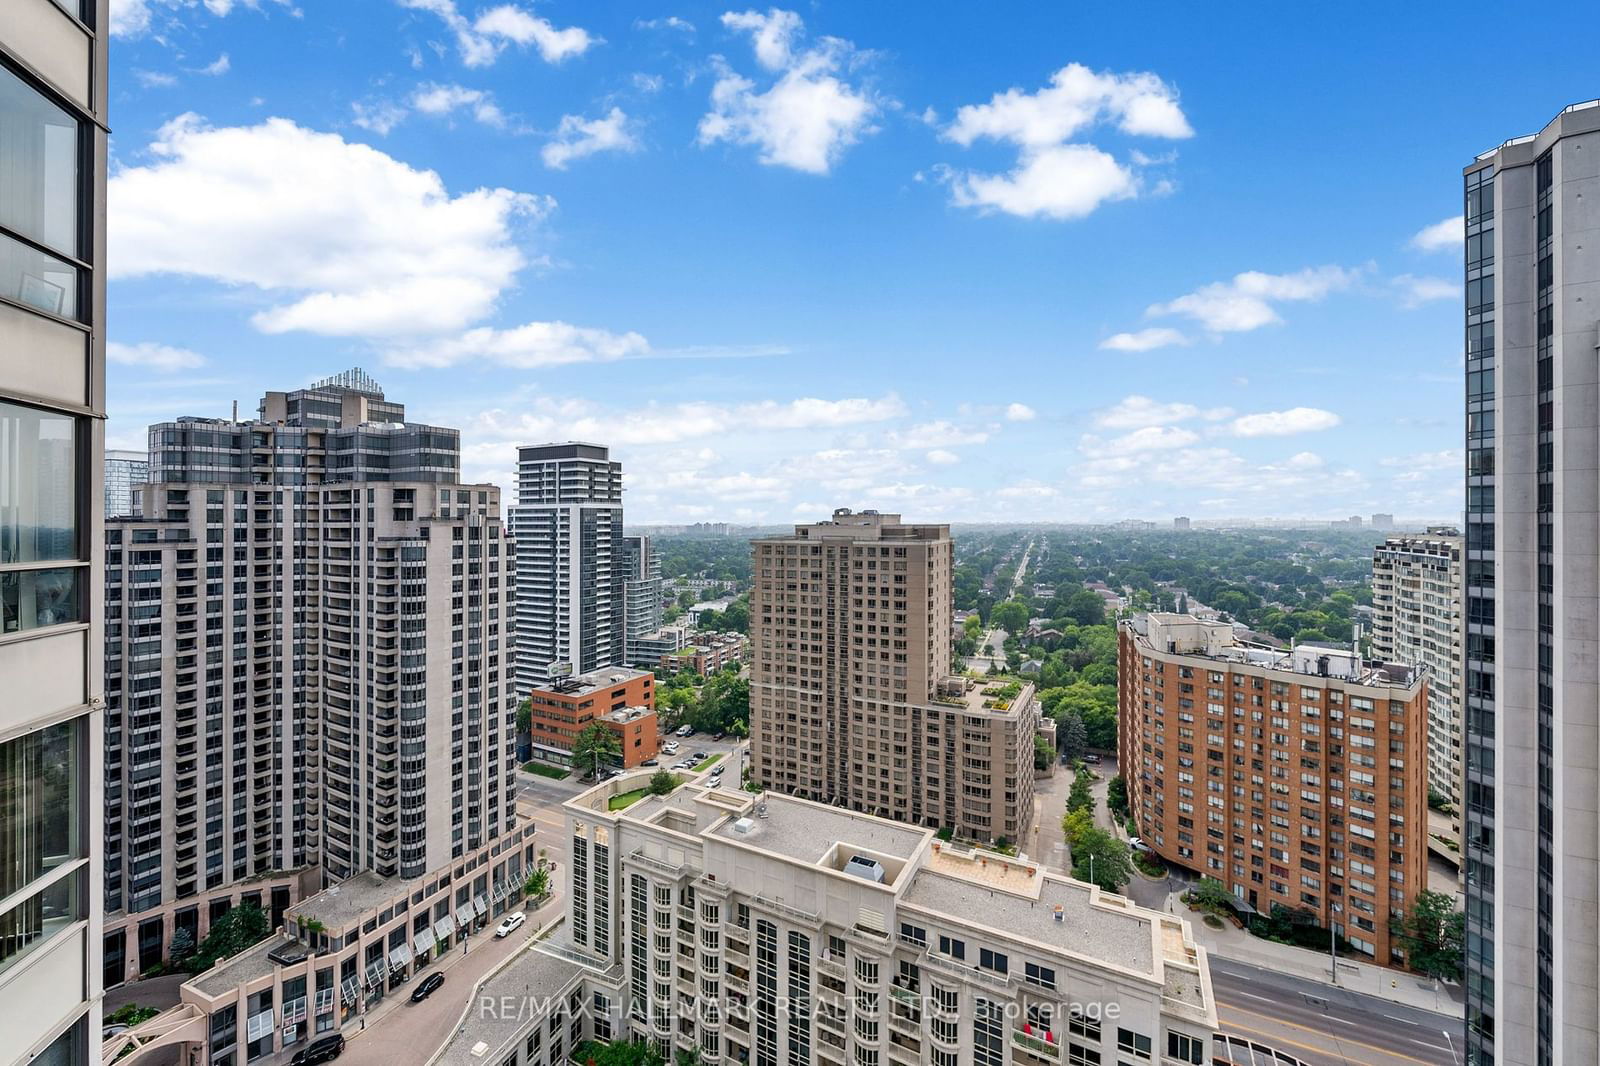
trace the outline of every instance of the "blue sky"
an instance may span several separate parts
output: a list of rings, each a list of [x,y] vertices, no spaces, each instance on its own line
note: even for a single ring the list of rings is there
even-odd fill
[[[625,467],[630,520],[784,522],[854,505],[950,521],[1396,514],[1449,520],[1460,510],[1459,171],[1472,156],[1600,92],[1581,49],[1549,48],[1548,33],[1595,36],[1600,7],[1574,2],[1525,25],[1481,4],[1345,5],[1287,10],[1275,4],[807,4],[794,9],[434,0],[113,0],[109,443],[137,447],[149,421],[253,409],[261,393],[363,365],[417,419],[463,429],[466,475],[510,487],[516,444],[580,438],[610,443]]]

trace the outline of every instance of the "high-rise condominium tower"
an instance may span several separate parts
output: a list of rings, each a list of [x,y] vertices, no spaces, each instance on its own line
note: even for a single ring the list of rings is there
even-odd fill
[[[106,538],[107,613],[106,830],[107,976],[141,972],[180,928],[197,941],[212,914],[208,903],[249,878],[257,889],[287,871],[318,866],[328,881],[362,872],[416,878],[502,835],[514,822],[512,653],[513,557],[494,486],[458,484],[458,432],[404,421],[404,409],[358,371],[298,391],[267,394],[257,420],[186,419],[150,427],[151,482],[142,488],[140,515],[111,521]]]
[[[622,471],[620,462],[610,460],[608,447],[571,442],[519,448],[517,505],[510,512],[511,529],[517,545],[516,684],[520,694],[557,676],[586,672],[625,662],[625,569],[623,557]]]
[[[1600,865],[1600,659],[1600,526],[1596,522],[1600,437],[1595,430],[1600,384],[1596,370],[1600,293],[1600,100],[1567,108],[1536,135],[1519,137],[1479,156],[1464,170],[1466,301],[1466,765],[1465,850],[1468,1061],[1546,1064],[1600,1061],[1600,929],[1593,916]]]
[[[903,821],[952,828],[965,837],[1019,841],[1032,826],[1034,788],[1033,748],[1038,719],[1031,684],[1011,684],[998,691],[970,689],[964,679],[951,676],[953,543],[946,525],[902,525],[898,515],[838,510],[830,521],[796,526],[794,534],[754,540],[754,587],[751,599],[751,750],[753,778],[769,787]]]
[[[137,488],[147,480],[149,469],[148,454],[142,451],[122,450],[109,450],[105,453],[103,490],[104,516],[108,518],[125,516],[132,513],[132,500]]]
[[[1425,535],[1392,535],[1374,549],[1372,653],[1378,660],[1403,663],[1425,669],[1428,681],[1428,788],[1446,799],[1454,812],[1453,827],[1459,844],[1463,740],[1459,678],[1465,620],[1462,605],[1462,540],[1457,529],[1433,526]]]
[[[661,564],[648,536],[626,536],[622,540],[625,577],[625,659],[631,665],[641,657],[640,641],[660,629],[663,613]]]
[[[54,1066],[99,1063],[101,879],[92,855],[101,836],[101,579],[96,565],[101,538],[105,323],[106,52],[108,0],[8,0],[0,5],[0,1059]]]

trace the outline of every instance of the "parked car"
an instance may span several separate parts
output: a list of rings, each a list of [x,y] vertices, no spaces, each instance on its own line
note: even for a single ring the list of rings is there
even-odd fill
[[[1090,753],[1083,756],[1083,760],[1086,764],[1093,765],[1099,765],[1102,761],[1102,757],[1097,754]]]
[[[526,913],[517,911],[506,916],[496,929],[494,935],[496,939],[504,938],[522,926],[526,921]]]
[[[721,741],[725,739],[727,735],[726,731],[719,730],[713,735],[713,739],[717,741]]]
[[[709,757],[707,752],[699,751],[692,754],[693,755],[689,757],[696,762],[702,761]]]
[[[683,724],[676,732],[677,737],[685,738],[694,735],[695,731],[693,727],[687,724]]]
[[[425,1000],[444,983],[444,974],[435,972],[428,975],[411,994],[410,1001],[417,1004]]]
[[[345,1037],[336,1033],[316,1040],[293,1056],[290,1066],[310,1066],[331,1061],[339,1057],[345,1048]]]
[[[1132,850],[1140,852],[1152,852],[1152,848],[1138,837],[1134,837],[1129,840],[1129,845]]]
[[[674,741],[669,741],[661,746],[662,753],[670,756],[676,753],[679,749],[679,744]]]
[[[603,779],[608,780],[621,776],[623,772],[621,769],[610,769],[603,774]]]
[[[660,765],[659,759],[655,758],[651,758],[642,761],[640,765],[648,767],[655,767]]]

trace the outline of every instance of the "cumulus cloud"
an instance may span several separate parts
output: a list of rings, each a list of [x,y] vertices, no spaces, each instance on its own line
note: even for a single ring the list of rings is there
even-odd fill
[[[495,127],[504,127],[505,117],[488,92],[452,84],[430,84],[418,87],[411,99],[411,106],[420,113],[436,116],[444,116],[463,109],[469,112],[478,122]]]
[[[1190,343],[1188,337],[1179,330],[1165,327],[1151,327],[1139,331],[1118,333],[1107,338],[1098,345],[1099,349],[1129,352],[1142,352],[1175,345],[1186,345]]]
[[[251,127],[214,127],[187,113],[163,126],[149,149],[153,162],[120,170],[110,179],[110,275],[121,278],[166,274],[204,278],[257,290],[278,301],[252,317],[255,327],[271,334],[299,330],[336,336],[399,336],[446,332],[466,327],[489,313],[526,263],[512,236],[515,225],[547,214],[550,200],[502,188],[482,188],[452,196],[436,173],[412,168],[373,148],[275,118]]]
[[[1418,250],[1429,252],[1448,250],[1460,248],[1464,242],[1464,216],[1456,215],[1425,227],[1412,236],[1409,242],[1410,246]]]
[[[1037,416],[1037,412],[1031,407],[1018,401],[1008,405],[1005,410],[1005,416],[1008,421],[1019,422],[1033,421]]]
[[[604,116],[594,119],[586,119],[579,115],[564,115],[552,140],[542,147],[541,157],[546,166],[555,169],[565,169],[569,162],[602,152],[613,151],[628,153],[637,151],[640,145],[630,128],[631,120],[619,107],[612,107]]]
[[[1399,297],[1401,306],[1406,309],[1414,309],[1427,303],[1443,300],[1456,300],[1462,297],[1462,288],[1459,282],[1443,278],[1402,274],[1393,278],[1391,282]]]
[[[1074,62],[1054,72],[1048,86],[1031,93],[1015,87],[994,95],[988,103],[961,106],[941,136],[966,148],[983,138],[1016,146],[1018,165],[1003,174],[941,170],[955,205],[1058,220],[1084,217],[1105,202],[1135,197],[1143,190],[1138,168],[1162,161],[1134,152],[1125,164],[1092,143],[1068,143],[1076,136],[1098,126],[1113,125],[1124,134],[1171,139],[1189,138],[1194,133],[1179,105],[1176,89],[1152,73],[1097,72]]]
[[[1208,421],[1217,421],[1230,417],[1233,412],[1226,408],[1203,409],[1193,404],[1179,402],[1163,403],[1142,395],[1130,395],[1112,407],[1096,413],[1094,424],[1102,428],[1117,430],[1126,430],[1167,425],[1199,418]]]
[[[1342,419],[1336,414],[1326,410],[1308,407],[1297,407],[1286,410],[1256,413],[1238,417],[1229,425],[1233,434],[1240,437],[1255,437],[1282,436],[1330,429],[1339,425]]]
[[[857,56],[850,42],[824,37],[812,48],[796,51],[795,44],[803,32],[803,22],[794,12],[771,9],[764,14],[753,11],[724,13],[721,20],[728,29],[750,34],[758,64],[776,78],[763,90],[718,58],[718,76],[710,94],[711,109],[700,120],[697,139],[703,147],[720,141],[756,147],[760,163],[827,175],[845,150],[870,131],[880,105],[866,90],[839,77],[839,71]]]
[[[200,69],[200,73],[210,76],[220,76],[227,73],[231,70],[231,61],[228,53],[224,52],[213,62]]]
[[[654,19],[635,19],[634,28],[650,30],[659,29],[667,29],[674,30],[688,34],[693,34],[696,28],[692,22],[677,16],[668,16]]]
[[[1178,315],[1190,318],[1212,333],[1244,332],[1282,321],[1275,308],[1280,303],[1317,301],[1330,293],[1348,288],[1360,278],[1361,271],[1330,265],[1277,275],[1254,271],[1243,272],[1226,281],[1211,283],[1169,302],[1153,304],[1146,311],[1146,317]]]
[[[945,420],[938,420],[909,427],[889,433],[885,439],[891,446],[911,450],[933,449],[986,443],[991,434],[985,429],[964,426]]]
[[[557,63],[586,52],[597,40],[580,27],[558,28],[546,19],[536,16],[513,4],[502,4],[484,11],[473,21],[460,12],[455,0],[396,0],[403,8],[430,13],[438,17],[454,35],[462,62],[469,67],[491,66],[508,44],[535,48],[546,62]]]
[[[106,344],[106,356],[109,362],[122,365],[133,366],[164,373],[197,368],[205,364],[206,358],[191,350],[150,342],[130,344],[112,341]]]
[[[926,453],[925,457],[928,462],[937,466],[953,465],[960,462],[960,457],[956,453],[943,449],[933,449]]]
[[[1096,440],[1095,445],[1107,454],[1114,455],[1136,454],[1157,451],[1163,451],[1187,446],[1197,442],[1200,438],[1195,432],[1180,427],[1166,426],[1148,426],[1109,440]]]

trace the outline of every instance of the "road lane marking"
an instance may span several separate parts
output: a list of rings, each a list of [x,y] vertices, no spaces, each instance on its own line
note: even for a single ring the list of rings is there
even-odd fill
[[[1231,1010],[1295,1029],[1321,1037],[1327,1037],[1333,1035],[1313,1028],[1270,1015],[1264,1014],[1218,1000],[1218,1006],[1226,1006]],[[1385,1048],[1346,1038],[1342,1038],[1341,1043],[1347,1043],[1371,1051],[1424,1066],[1434,1066],[1426,1061]],[[1423,1046],[1438,1048],[1438,1045],[1424,1044]],[[1407,1038],[1409,1042],[1418,1043],[1422,1042]]]

